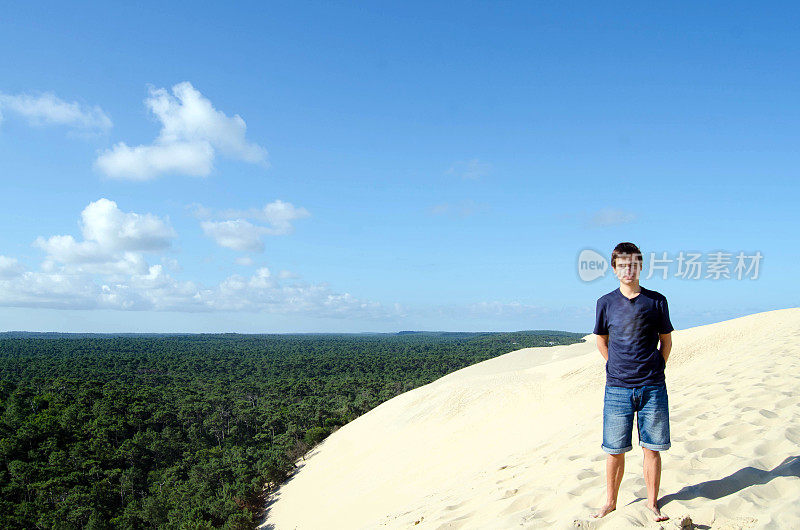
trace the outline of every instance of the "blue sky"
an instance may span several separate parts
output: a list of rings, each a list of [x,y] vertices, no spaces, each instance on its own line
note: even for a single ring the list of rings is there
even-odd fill
[[[800,40],[793,25],[798,9],[794,4],[687,3],[658,8],[628,5],[529,3],[375,3],[289,2],[205,6],[155,3],[136,6],[80,3],[6,6],[0,24],[0,160],[0,218],[7,227],[0,236],[0,329],[52,331],[237,332],[562,329],[590,333],[596,298],[619,285],[612,274],[588,283],[577,277],[577,255],[587,247],[607,255],[619,241],[633,241],[648,253],[762,253],[758,279],[684,279],[677,277],[641,279],[643,285],[667,295],[675,328],[682,329],[761,311],[798,306],[797,261],[798,148]]]

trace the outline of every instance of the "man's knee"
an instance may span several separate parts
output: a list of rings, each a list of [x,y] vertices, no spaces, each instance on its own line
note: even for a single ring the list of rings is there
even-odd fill
[[[619,453],[617,454],[607,454],[607,464],[611,466],[617,466],[619,467],[624,466],[625,460],[625,453]]]

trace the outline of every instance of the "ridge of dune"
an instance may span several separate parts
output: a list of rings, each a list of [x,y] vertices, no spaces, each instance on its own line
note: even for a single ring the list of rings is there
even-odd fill
[[[637,435],[634,431],[634,449],[628,455],[617,510],[599,521],[588,517],[605,499],[605,453],[601,451],[604,362],[590,333],[585,342],[572,345],[522,349],[457,370],[433,382],[390,399],[331,434],[305,457],[294,476],[269,497],[267,516],[261,528],[290,529],[451,528],[658,528],[674,522],[653,523],[644,507],[646,494]],[[672,449],[662,452],[661,510],[675,520],[690,514],[695,524],[716,528],[800,527],[800,418],[800,307],[760,313],[674,332],[666,376],[669,393]]]

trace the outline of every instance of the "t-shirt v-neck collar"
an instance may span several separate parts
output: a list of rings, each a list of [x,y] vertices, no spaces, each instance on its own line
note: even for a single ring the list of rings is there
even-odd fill
[[[623,299],[630,302],[634,302],[635,301],[643,295],[641,294],[645,291],[645,287],[640,286],[640,291],[638,295],[632,298],[628,298],[628,297],[621,293],[621,289],[617,287],[616,291]]]

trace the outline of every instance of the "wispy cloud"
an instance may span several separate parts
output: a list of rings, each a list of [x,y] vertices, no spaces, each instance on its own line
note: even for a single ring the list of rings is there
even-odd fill
[[[255,225],[244,219],[233,219],[235,220],[217,221],[202,221],[201,226],[205,235],[213,239],[218,245],[240,251],[261,252],[264,250],[264,243],[262,237],[269,232],[269,228]]]
[[[240,251],[259,252],[264,251],[264,236],[288,235],[294,231],[293,222],[299,219],[310,217],[310,213],[304,208],[295,206],[290,203],[279,200],[275,200],[261,208],[253,208],[245,210],[229,209],[216,212],[198,203],[193,203],[187,207],[196,218],[202,219],[201,227],[206,235],[214,240],[218,245]],[[250,221],[255,221],[264,224],[256,224]]]
[[[606,227],[620,225],[630,223],[636,219],[636,214],[619,209],[609,208],[603,208],[593,213],[587,224],[591,227]]]
[[[585,329],[590,326],[595,310],[594,305],[578,306],[553,306],[539,305],[521,301],[508,301],[490,300],[471,303],[420,307],[411,313],[418,318],[452,323],[452,329],[461,329],[488,330],[487,326],[503,329],[566,329]]]
[[[252,163],[266,164],[267,152],[264,148],[245,139],[246,131],[245,121],[238,115],[229,117],[214,108],[211,102],[188,82],[183,82],[172,87],[172,95],[165,88],[150,89],[150,96],[144,101],[147,107],[161,124],[161,131],[152,144],[131,147],[122,141],[98,156],[94,166],[109,177],[134,180],[148,180],[164,174],[182,174],[194,176],[208,176],[211,172],[217,151],[228,157]]]
[[[4,113],[17,115],[26,120],[29,124],[37,126],[46,125],[61,125],[84,131],[108,131],[112,126],[112,122],[108,115],[98,106],[91,107],[74,102],[69,103],[59,98],[52,93],[11,95],[0,93],[0,119]]]
[[[252,208],[245,210],[238,210],[232,209],[219,212],[219,217],[232,218],[240,218],[251,219],[270,224],[268,235],[284,235],[292,233],[294,229],[292,222],[298,219],[309,217],[310,213],[304,208],[294,206],[290,203],[279,200],[276,200],[259,209]]]
[[[445,172],[450,175],[455,175],[468,180],[476,180],[489,174],[492,168],[491,164],[483,162],[476,158],[466,161],[459,161],[454,164]]]
[[[20,264],[16,258],[11,258],[4,256],[0,256],[0,278],[12,278],[21,275],[24,271],[24,267]]]
[[[488,209],[486,205],[478,204],[471,200],[466,200],[456,203],[450,203],[448,202],[437,204],[429,208],[429,214],[436,216],[451,216],[464,218],[469,217],[477,213]]]

